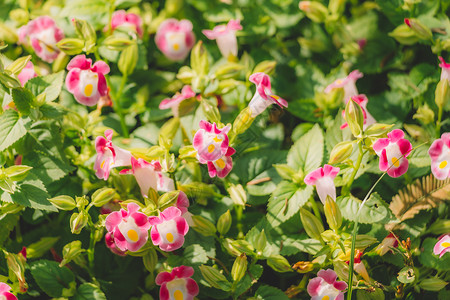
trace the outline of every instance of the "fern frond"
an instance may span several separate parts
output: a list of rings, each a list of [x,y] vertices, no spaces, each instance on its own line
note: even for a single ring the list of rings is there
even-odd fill
[[[441,202],[450,200],[450,179],[442,180],[438,180],[431,174],[428,176],[422,177],[421,179],[417,179],[414,183],[401,190],[396,196],[394,196],[390,205],[391,210],[400,221],[403,221],[411,218],[422,210],[424,210],[436,207]]]

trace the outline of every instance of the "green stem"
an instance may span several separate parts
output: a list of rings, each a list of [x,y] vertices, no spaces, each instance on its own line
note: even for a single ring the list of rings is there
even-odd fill
[[[110,0],[109,18],[108,25],[108,33],[111,35],[113,33],[112,24],[112,17],[113,13],[115,10],[115,2],[114,0]]]
[[[125,122],[125,118],[123,112],[120,99],[121,97],[128,77],[127,74],[123,74],[121,82],[118,90],[114,97],[115,105],[115,110],[119,116],[122,133],[125,138],[129,138],[129,134],[128,129]]]
[[[310,197],[309,200],[312,207],[314,213],[316,217],[320,220],[322,220],[321,215],[316,202],[313,197]]]
[[[95,238],[95,231],[96,229],[94,224],[92,221],[91,217],[89,215],[88,220],[88,224],[90,228],[90,240],[89,247],[87,250],[88,257],[89,267],[90,272],[94,273],[94,261],[95,243],[96,243]]]
[[[438,112],[438,119],[436,125],[436,137],[438,138],[440,137],[441,123],[443,112],[443,108],[441,107],[439,107]]]
[[[360,167],[364,153],[363,154],[362,141],[358,142],[359,155],[355,165],[354,164],[354,169],[350,177],[350,179],[348,183],[342,189],[342,195],[348,195],[350,191],[351,185],[352,185],[358,171]]]
[[[170,176],[174,183],[174,186],[175,190],[178,190],[177,183],[175,176],[176,171],[175,171],[171,173],[170,172]]]
[[[237,220],[237,228],[239,233],[238,234],[238,238],[242,238],[244,237],[243,230],[242,218],[243,214],[243,207],[239,205],[235,205],[236,216]]]

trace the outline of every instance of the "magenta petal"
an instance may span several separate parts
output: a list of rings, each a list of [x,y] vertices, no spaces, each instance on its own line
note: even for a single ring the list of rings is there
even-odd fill
[[[379,163],[379,167],[381,171],[386,171],[389,167],[389,163],[387,159],[386,150],[387,149],[382,149],[382,151],[380,157]]]
[[[185,278],[190,277],[194,274],[194,270],[192,267],[183,265],[178,267],[177,267],[171,272],[173,273],[175,277],[181,278]]]
[[[328,270],[321,270],[316,274],[320,277],[324,279],[327,283],[332,284],[336,281],[337,277],[337,275],[334,270],[330,269],[326,269]]]
[[[407,159],[402,157],[399,167],[395,168],[396,167],[391,167],[391,168],[387,170],[387,174],[392,177],[397,178],[395,177],[399,177],[407,172],[409,165],[409,163]],[[381,160],[380,161],[381,163]]]
[[[188,232],[189,228],[189,225],[188,225],[186,220],[182,217],[177,217],[175,220],[177,228],[178,233],[184,235]]]
[[[450,247],[445,248],[441,253],[440,252],[439,258],[443,258],[442,257],[445,253],[450,252]]]
[[[380,138],[373,144],[373,148],[375,152],[379,155],[380,152],[389,145],[389,139],[385,138]]]
[[[11,288],[8,284],[1,282],[0,283],[0,294],[5,293],[3,292],[7,292],[11,290]]]
[[[307,288],[308,293],[310,296],[314,296],[318,295],[319,292],[321,287],[321,284],[323,280],[321,277],[315,277],[309,281]]]
[[[177,217],[181,216],[181,211],[177,208],[172,206],[165,209],[160,215],[161,219],[162,219],[165,221],[174,219]]]
[[[174,278],[174,277],[171,273],[167,272],[162,272],[158,274],[155,279],[155,283],[158,285],[160,285],[166,282],[172,281]]]
[[[151,234],[150,232],[151,239],[154,245],[159,245],[161,242],[161,238],[159,233],[157,229],[157,226],[153,226],[151,229]]]
[[[76,68],[75,69],[71,69],[68,73],[65,80],[66,86],[69,92],[74,93],[75,91],[78,87],[79,83],[79,79],[81,70]]]
[[[1,295],[5,297],[5,300],[17,300],[17,297],[13,294],[9,292],[6,292]]]
[[[67,68],[69,70],[73,69],[74,68],[78,68],[82,70],[86,70],[90,69],[92,61],[91,59],[86,59],[86,56],[84,55],[77,55],[68,63]]]
[[[335,288],[341,291],[342,291],[346,290],[348,286],[346,282],[342,281],[336,281],[333,285]]]
[[[163,284],[161,287],[160,292],[160,300],[170,300],[170,295],[166,285],[167,284]]]
[[[344,300],[344,294],[343,293],[339,293],[338,296],[336,296],[335,300]]]
[[[405,156],[403,157],[407,157],[410,153],[412,149],[412,145],[411,144],[408,140],[404,139],[402,139],[398,141],[397,144],[399,147],[401,154]]]
[[[128,202],[127,209],[129,215],[130,215],[136,212],[140,209],[140,206],[138,204],[131,202],[129,204]]]
[[[438,159],[441,154],[443,150],[444,143],[442,139],[438,139],[433,142],[428,151],[428,153],[430,156],[432,160],[434,160]]]
[[[147,218],[149,219],[148,220],[151,225],[155,225],[160,224],[164,221],[159,217],[157,216],[151,216]]]
[[[197,296],[199,292],[199,288],[195,280],[191,278],[187,278],[186,281],[186,286],[188,293],[192,296]]]
[[[103,61],[96,61],[93,66],[92,69],[93,72],[100,73],[104,75],[109,73],[110,71],[110,67]]]
[[[404,132],[402,130],[398,129],[395,129],[388,133],[388,137],[391,142],[391,143],[395,143],[399,140],[404,138]]]
[[[98,74],[98,83],[97,88],[101,96],[104,96],[108,94],[108,89],[106,79],[103,74]]]
[[[140,227],[147,226],[145,225],[149,224],[148,217],[143,213],[135,212],[137,213],[133,213],[131,216],[135,221],[136,225]]]
[[[121,215],[119,212],[115,211],[107,216],[105,220],[105,226],[108,232],[109,231],[113,231],[115,227],[119,225],[122,220],[122,216]]]

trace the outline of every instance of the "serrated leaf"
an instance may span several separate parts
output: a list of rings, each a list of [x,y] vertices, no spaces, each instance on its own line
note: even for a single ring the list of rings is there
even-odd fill
[[[64,71],[60,71],[60,72],[44,76],[35,77],[27,81],[25,88],[30,90],[32,94],[36,97],[41,94],[45,92],[45,98],[46,102],[51,102],[58,98],[61,91],[63,85],[64,75]]]
[[[359,222],[367,224],[376,223],[380,223],[385,224],[392,220],[392,213],[387,205],[381,198],[377,193],[373,193],[366,202],[360,212],[359,218]],[[357,215],[362,201],[352,196],[341,196],[336,199],[336,202],[338,205],[344,218],[348,219],[346,220],[356,221]]]
[[[317,124],[303,136],[298,140],[296,141],[289,151],[287,158],[287,162],[289,166],[296,170],[301,170],[305,175],[317,169],[321,165],[323,157],[323,152],[324,142],[323,133],[318,124]]]
[[[40,260],[31,264],[31,273],[36,282],[39,286],[45,293],[51,297],[61,297],[63,294],[63,290],[69,288],[69,284],[75,280],[74,274],[66,267],[59,267],[58,262],[54,261],[44,260]]]
[[[280,254],[285,255],[291,255],[296,254],[300,252],[305,252],[314,255],[322,248],[322,244],[318,240],[306,238],[305,234],[301,236],[295,235],[296,236],[292,235],[288,236],[283,236],[282,241],[283,241],[283,245],[281,249]]]
[[[255,298],[257,299],[266,300],[289,300],[289,298],[279,289],[271,286],[263,285],[258,288],[258,289],[255,294]]]
[[[72,299],[75,300],[106,300],[106,297],[99,287],[91,283],[84,283],[78,287],[77,291],[75,295]]]
[[[27,133],[22,120],[19,116],[18,112],[12,109],[8,109],[0,117],[0,152],[12,145],[20,139]]]
[[[197,244],[193,244],[185,248],[183,255],[183,259],[184,258],[186,262],[185,264],[191,266],[197,264],[202,264],[206,263],[209,259],[207,254],[205,250],[201,245]]]
[[[32,93],[27,89],[23,88],[14,88],[16,89],[12,89],[12,93],[11,93],[14,103],[18,110],[18,111],[24,115],[29,115],[31,111],[31,105],[33,101],[34,97]]]
[[[277,226],[290,218],[299,211],[300,208],[307,202],[313,191],[312,186],[308,186],[300,187],[294,183],[282,181],[277,187],[269,200],[268,206],[267,219],[273,226]]]

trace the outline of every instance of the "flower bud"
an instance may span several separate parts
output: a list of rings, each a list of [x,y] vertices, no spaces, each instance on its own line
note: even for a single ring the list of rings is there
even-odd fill
[[[347,103],[345,110],[345,118],[352,133],[355,137],[359,137],[362,133],[363,131],[364,115],[361,106],[354,101],[353,99],[350,99]]]
[[[49,199],[48,199],[55,207],[61,210],[68,210],[66,211],[73,210],[75,207],[76,209],[76,204],[75,200],[71,197],[66,195],[62,195]]]
[[[423,280],[419,283],[419,287],[427,291],[438,291],[444,288],[448,283],[448,282],[436,277],[432,278],[428,278]]]
[[[340,279],[345,280],[343,281],[348,281],[349,277],[349,265],[342,261],[338,260],[334,260],[333,262],[334,270]],[[356,282],[357,280],[357,279],[354,273],[353,276],[353,281]]]
[[[397,27],[391,32],[388,35],[392,37],[396,40],[401,44],[408,45],[412,45],[418,42],[420,40],[419,39],[416,35],[412,29],[405,24],[402,24]]]
[[[80,209],[84,209],[89,203],[89,202],[86,198],[86,196],[82,196],[84,197],[76,197],[75,199],[76,203],[76,207]]]
[[[19,283],[20,291],[22,293],[26,292],[28,288],[28,284],[26,282],[24,273],[25,271],[25,263],[24,256],[21,254],[14,254],[4,251],[7,264],[9,271],[13,273],[17,278]]]
[[[21,85],[18,79],[13,76],[6,73],[0,73],[0,82],[8,88],[20,88],[21,86]],[[8,73],[10,73],[9,71]]]
[[[277,62],[275,61],[270,60],[266,60],[257,64],[254,69],[252,73],[256,73],[261,72],[266,74],[269,75],[273,74],[274,71],[277,64]]]
[[[264,248],[265,249],[267,242],[267,238],[265,232],[264,228],[256,238],[254,245],[254,246],[258,252],[263,252]]]
[[[331,197],[327,196],[324,206],[324,211],[327,221],[331,229],[337,230],[341,227],[342,223],[342,215],[339,208],[336,203]]]
[[[199,41],[193,48],[191,52],[191,68],[194,70],[198,77],[202,77],[208,73],[209,67],[208,57],[208,53],[205,47],[204,46],[202,41]]]
[[[220,66],[215,72],[215,74],[216,78],[220,80],[224,79],[233,78],[239,75],[240,71],[245,67],[243,65],[236,63],[229,62],[225,64]]]
[[[3,173],[13,181],[20,181],[24,179],[25,179],[32,167],[24,165],[16,165],[9,167],[3,171]]]
[[[296,263],[291,267],[299,273],[307,273],[311,272],[314,268],[314,264],[312,262],[306,261],[300,261]]]
[[[162,211],[168,207],[173,206],[175,205],[179,195],[180,191],[172,191],[164,193],[161,197],[160,196],[157,202],[158,206],[158,208]]]
[[[113,35],[112,35],[108,37],[103,41],[102,45],[104,45],[107,49],[115,51],[122,51],[133,43],[135,42],[131,40],[130,39]]]
[[[367,128],[365,131],[365,135],[369,137],[378,137],[387,134],[394,125],[395,124],[386,124],[376,123],[367,127]]]
[[[236,243],[234,243],[235,241],[229,238],[225,238],[224,240],[223,238],[222,245],[223,247],[230,255],[237,256],[241,255],[243,252],[241,251],[236,247],[235,246]]]
[[[180,147],[179,153],[178,159],[179,157],[179,159],[196,158],[196,153],[198,152],[194,149],[193,145],[187,145],[189,146],[185,146],[181,148]]]
[[[149,248],[146,253],[142,258],[143,258],[143,263],[145,267],[148,271],[152,273],[155,269],[158,262],[158,257],[155,248]]]
[[[221,119],[221,116],[217,106],[211,104],[204,100],[202,101],[201,102],[201,107],[203,112],[207,119],[211,122],[219,123]]]
[[[20,8],[18,8],[10,11],[9,15],[11,19],[22,25],[27,23],[29,20],[29,15],[28,11]]]
[[[128,75],[132,74],[136,66],[138,59],[139,56],[137,42],[136,44],[135,42],[131,44],[121,52],[118,63],[118,67],[121,73],[125,75]]]
[[[27,55],[29,56],[20,57],[13,62],[5,68],[5,70],[9,70],[12,74],[18,75],[31,59],[31,55]]]
[[[194,71],[190,68],[187,66],[182,66],[179,70],[176,76],[177,78],[177,79],[181,80],[184,84],[190,84],[193,78],[197,76],[196,75]]]
[[[250,127],[254,120],[255,119],[251,117],[252,113],[249,108],[250,107],[247,107],[241,111],[233,123],[232,129],[232,133],[236,136],[244,132]]]
[[[327,17],[328,13],[328,11],[326,7],[321,3],[316,1],[300,1],[299,4],[299,8],[304,12],[306,16],[314,22],[319,23],[320,23],[324,22]]]
[[[73,260],[82,253],[86,251],[85,249],[82,249],[82,245],[81,241],[77,240],[76,240],[64,246],[62,252],[63,256],[63,260],[61,262],[59,266],[62,267],[67,264]]]
[[[0,23],[0,40],[1,40],[9,44],[14,44],[17,42],[18,38],[18,37],[15,31],[8,26],[1,22]]]
[[[419,107],[416,113],[416,114],[413,115],[413,119],[417,119],[421,122],[426,125],[431,123],[434,122],[434,114],[433,109],[432,111],[426,103],[424,105]]]
[[[330,0],[328,5],[328,9],[331,14],[334,15],[342,15],[342,14],[345,9],[346,0]]]
[[[69,56],[67,56],[62,50],[58,55],[54,61],[52,65],[52,70],[55,74],[56,73],[65,69],[69,61]],[[44,92],[43,94],[45,94]]]
[[[111,188],[102,188],[98,190],[92,195],[92,204],[97,207],[100,207],[106,204],[112,200],[113,200],[116,195],[116,193],[115,189]]]
[[[328,164],[336,164],[341,162],[348,158],[352,153],[353,152],[353,148],[354,142],[352,141],[344,141],[339,143],[331,150],[330,157]]]
[[[160,143],[160,147],[161,146],[167,149],[169,149],[170,148],[169,143],[170,145],[173,143],[167,141],[172,141],[174,138],[180,126],[180,119],[178,118],[172,118],[163,125],[159,133],[159,139],[163,144]]]
[[[79,234],[81,231],[86,225],[88,221],[88,217],[85,211],[81,211],[80,213],[73,213],[70,219],[70,223],[71,231],[73,234]]]
[[[233,281],[238,282],[243,278],[247,270],[248,261],[246,256],[244,252],[241,255],[236,258],[232,267],[231,274]]]
[[[432,33],[430,29],[423,24],[417,19],[409,18],[411,19],[405,18],[404,21],[407,26],[412,29],[412,30],[416,35],[419,38],[425,40],[431,40],[432,38]]]
[[[238,184],[239,185],[229,185],[231,186],[227,189],[230,195],[230,197],[236,205],[245,206],[245,204],[247,201],[247,195],[242,185]]]
[[[232,223],[232,219],[231,214],[229,210],[228,210],[218,218],[217,227],[218,232],[222,235],[224,235],[228,232],[230,228]]]
[[[205,236],[214,236],[216,232],[216,228],[214,224],[205,218],[201,216],[197,215],[198,216],[192,216],[192,219],[194,223],[193,229]]]
[[[233,247],[242,253],[245,253],[249,255],[253,254],[254,248],[250,243],[245,240],[235,240],[231,242],[232,246]]]
[[[267,259],[267,263],[271,268],[277,272],[291,272],[292,270],[290,264],[286,258],[280,255],[273,255]]]
[[[231,290],[231,284],[221,272],[211,266],[201,265],[199,268],[201,272],[203,277],[211,286],[222,290],[227,291]]]
[[[321,221],[317,217],[307,210],[301,207],[300,211],[300,215],[302,223],[307,234],[312,238],[319,240],[321,239],[321,234],[324,230],[324,228]]]
[[[440,80],[438,84],[437,85],[435,93],[435,102],[438,107],[441,108],[445,105],[443,104],[450,102],[450,94],[449,81],[445,79],[444,80]]]
[[[81,39],[77,38],[67,38],[60,40],[56,45],[59,49],[68,55],[75,55],[80,54],[83,50],[85,43],[85,41]]]

